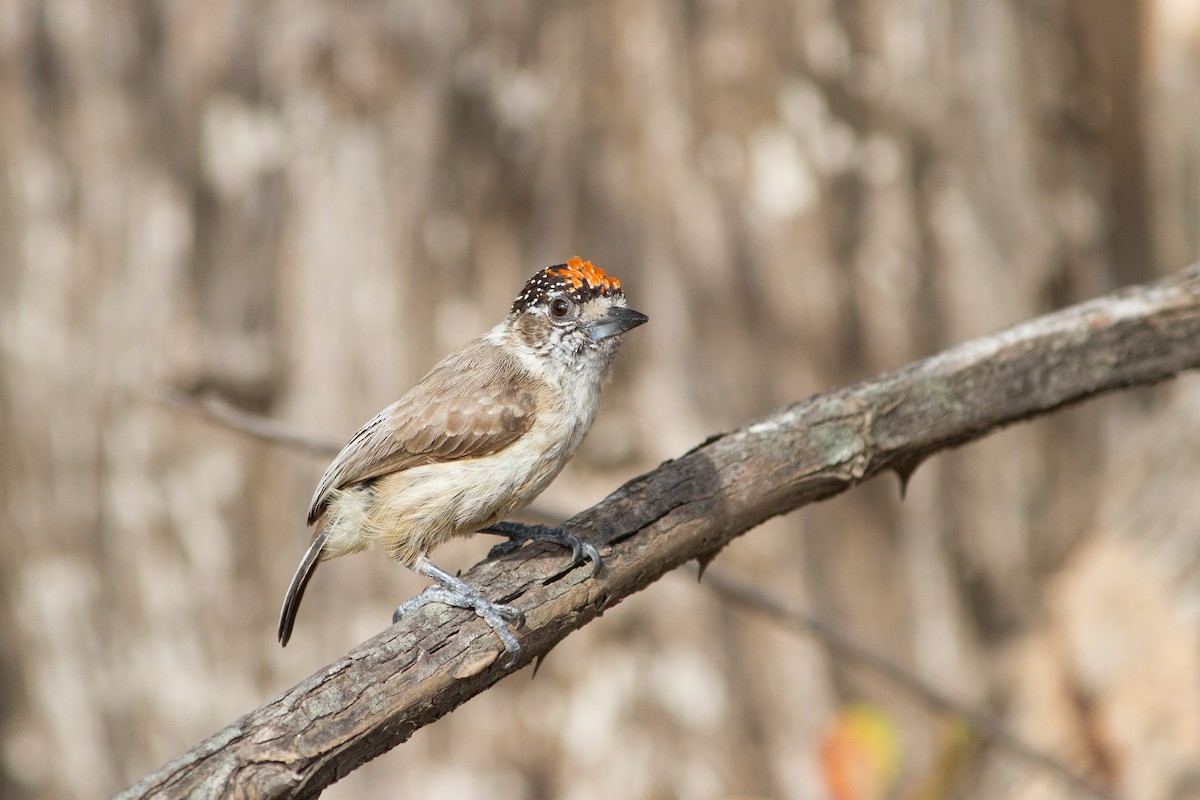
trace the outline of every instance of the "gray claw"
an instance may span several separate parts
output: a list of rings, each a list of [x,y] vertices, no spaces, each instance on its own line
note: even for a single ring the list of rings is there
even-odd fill
[[[512,606],[494,603],[488,600],[467,583],[439,569],[431,564],[425,563],[418,570],[438,583],[427,588],[418,595],[402,603],[393,613],[393,624],[427,603],[435,602],[461,608],[470,608],[488,624],[501,640],[510,656],[505,668],[513,667],[521,658],[522,648],[509,626],[522,627],[525,623],[525,616],[521,610]]]
[[[586,542],[581,542],[583,552],[592,562],[591,576],[594,577],[601,571],[603,564],[600,554],[597,548],[591,544]],[[577,555],[576,559],[573,565],[581,564],[582,562]]]
[[[510,540],[498,543],[489,550],[488,558],[496,558],[516,550],[523,542],[511,538]]]
[[[583,543],[576,537],[572,537],[572,539],[569,543],[572,549],[572,555],[571,562],[572,566],[580,564],[583,556]]]
[[[569,569],[581,565],[585,559],[591,560],[593,565],[591,575],[596,576],[602,568],[602,559],[596,547],[563,529],[548,526],[523,524],[512,522],[501,522],[482,531],[508,537],[509,541],[498,544],[490,550],[489,557],[497,557],[513,551],[528,541],[540,541],[554,543],[571,548],[572,554]]]
[[[512,606],[500,604],[492,604],[492,608],[509,624],[518,628],[526,626],[526,618],[523,612],[519,609]]]

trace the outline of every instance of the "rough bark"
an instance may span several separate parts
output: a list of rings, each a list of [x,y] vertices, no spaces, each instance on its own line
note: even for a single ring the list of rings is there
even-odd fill
[[[592,580],[584,568],[547,580],[561,555],[533,548],[477,565],[466,577],[489,594],[522,607],[529,621],[521,633],[525,663],[545,655],[564,637],[689,559],[709,560],[731,540],[773,516],[833,496],[887,470],[899,473],[903,482],[926,457],[998,429],[1111,390],[1154,383],[1200,365],[1200,266],[1170,278],[1125,290],[984,337],[862,383],[809,398],[737,430],[714,436],[685,454],[626,484],[603,502],[570,520],[567,526],[603,548],[606,570]],[[482,623],[455,609],[426,610],[384,631],[131,787],[120,797],[310,797],[366,761],[405,741],[411,734],[512,673],[501,665],[499,644]]]

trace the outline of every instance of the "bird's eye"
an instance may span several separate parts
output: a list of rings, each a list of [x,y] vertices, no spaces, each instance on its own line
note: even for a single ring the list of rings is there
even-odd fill
[[[557,297],[551,301],[549,308],[551,315],[556,318],[561,319],[569,315],[572,306],[569,300],[563,297]]]

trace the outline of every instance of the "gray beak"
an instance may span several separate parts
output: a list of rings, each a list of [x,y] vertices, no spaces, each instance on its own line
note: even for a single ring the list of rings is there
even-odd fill
[[[587,330],[591,339],[597,342],[615,335],[620,334],[647,322],[649,318],[641,313],[623,306],[614,306],[603,316],[587,324]]]

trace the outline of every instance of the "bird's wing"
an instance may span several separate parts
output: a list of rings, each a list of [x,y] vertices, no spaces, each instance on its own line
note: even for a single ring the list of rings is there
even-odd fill
[[[491,343],[477,342],[448,357],[423,378],[419,384],[361,428],[328,467],[315,492],[308,513],[309,525],[321,517],[332,491],[417,465],[489,455],[504,449],[532,426],[536,404],[533,377]],[[483,352],[492,347],[496,352]]]

